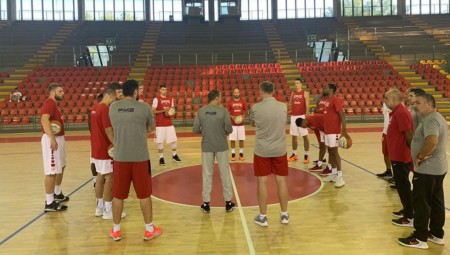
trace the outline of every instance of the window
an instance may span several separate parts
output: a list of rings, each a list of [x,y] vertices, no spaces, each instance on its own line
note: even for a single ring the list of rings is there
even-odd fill
[[[341,15],[345,17],[358,16],[374,16],[395,15],[397,12],[396,8],[397,0],[342,0],[341,5]]]
[[[278,6],[278,19],[306,18],[333,17],[333,0],[277,0]]]
[[[8,19],[7,12],[8,14],[7,9],[7,0],[0,0],[0,20],[6,20]]]

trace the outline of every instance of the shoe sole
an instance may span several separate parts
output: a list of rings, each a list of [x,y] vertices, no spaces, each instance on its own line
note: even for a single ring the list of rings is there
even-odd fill
[[[428,238],[427,240],[433,243],[438,245],[442,245],[442,247],[445,243],[442,241],[443,242],[437,241],[436,241],[433,239]]]
[[[335,183],[335,188],[341,188],[345,186],[345,183],[341,185],[336,185]]]
[[[392,214],[393,217],[399,218],[403,218],[404,216],[405,215],[400,215]]]
[[[207,211],[202,208],[199,208],[205,213],[210,213],[210,211]]]
[[[288,224],[290,222],[288,221],[283,221],[282,219],[281,223],[284,224]]]
[[[62,206],[57,209],[49,208],[48,209],[46,208],[45,207],[44,212],[56,212],[63,211],[67,210],[68,207],[63,205],[60,205]]]
[[[412,227],[413,228],[414,227],[413,224],[409,225],[404,224],[400,224],[393,222],[392,223],[392,224],[400,227]]]
[[[309,172],[321,172],[324,170],[320,169],[312,169],[314,170],[308,169]]]
[[[115,238],[111,235],[108,236],[110,237],[115,241],[120,241],[121,239],[121,237],[119,237]]]
[[[262,223],[258,221],[256,221],[254,220],[253,222],[258,225],[262,227],[268,227],[268,223],[266,223],[268,222]]]
[[[234,207],[230,209],[226,209],[226,212],[231,212],[236,208]]]
[[[181,161],[173,160],[173,162],[180,163],[183,161],[179,160]]]
[[[159,164],[159,166],[165,166],[165,164]]]
[[[398,240],[398,243],[403,246],[411,248],[427,249],[428,249],[428,245],[426,246],[422,246],[408,245],[403,243]]]

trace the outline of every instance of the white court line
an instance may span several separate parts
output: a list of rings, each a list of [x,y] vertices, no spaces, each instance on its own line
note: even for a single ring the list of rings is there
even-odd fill
[[[240,216],[244,231],[248,246],[249,250],[249,252],[251,255],[255,255],[256,254],[252,240],[250,235],[249,230],[247,225],[245,216],[243,212],[243,207],[241,206],[241,202],[238,194],[233,175],[231,169],[230,165],[229,168],[232,185],[234,190],[234,192],[237,205],[237,208],[239,211]]]

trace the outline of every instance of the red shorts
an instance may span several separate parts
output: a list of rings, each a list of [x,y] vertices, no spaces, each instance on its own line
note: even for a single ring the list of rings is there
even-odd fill
[[[254,154],[254,175],[257,176],[267,176],[271,174],[274,174],[280,176],[287,176],[288,174],[288,168],[287,155],[285,154],[281,156],[277,157],[261,157]]]
[[[131,182],[132,182],[138,199],[144,199],[150,197],[152,193],[152,182],[151,178],[149,161],[137,162],[122,162],[114,161],[113,182],[112,187],[112,191],[113,197],[120,199],[126,199],[128,196]]]
[[[387,139],[386,134],[383,134],[382,137],[382,153],[383,155],[388,157],[389,156],[387,143]]]

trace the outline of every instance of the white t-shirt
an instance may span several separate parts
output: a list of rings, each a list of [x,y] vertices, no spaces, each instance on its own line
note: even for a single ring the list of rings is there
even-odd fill
[[[389,123],[390,116],[388,115],[393,111],[391,110],[387,107],[385,103],[383,103],[383,113],[384,121],[383,134],[387,135],[387,131]]]

